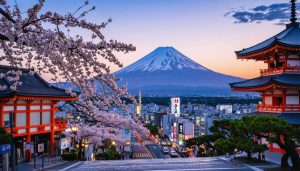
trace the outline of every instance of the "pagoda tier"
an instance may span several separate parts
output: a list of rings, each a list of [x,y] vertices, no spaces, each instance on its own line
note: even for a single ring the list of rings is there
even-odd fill
[[[300,74],[278,74],[280,75],[265,76],[256,78],[235,83],[231,83],[230,85],[233,91],[251,92],[257,92],[261,93],[262,103],[258,105],[257,110],[260,112],[275,112],[279,113],[286,112],[300,112]]]
[[[299,23],[292,23],[294,24],[287,25],[286,29],[280,33],[256,45],[249,48],[244,49],[240,51],[236,51],[237,58],[240,59],[262,61],[266,63],[268,68],[260,70],[261,76],[272,75],[286,73],[300,74],[300,27]]]
[[[0,91],[0,127],[3,127],[10,132],[9,123],[10,113],[12,113],[14,117],[13,135],[17,143],[16,145],[26,159],[30,161],[32,150],[25,148],[25,144],[33,144],[34,140],[39,140],[36,143],[44,144],[45,152],[47,153],[53,154],[59,143],[55,143],[55,137],[59,136],[61,132],[65,130],[67,126],[67,120],[55,118],[55,114],[58,110],[56,104],[60,101],[76,100],[79,98],[67,94],[65,90],[56,87],[48,83],[37,74],[30,74],[30,70],[0,65],[0,73],[5,74],[9,71],[22,71],[19,81],[23,84],[17,86],[17,90],[13,90],[9,87],[14,83],[6,78],[10,75],[0,78],[0,85],[8,87],[4,90]],[[26,150],[26,155],[23,154]]]
[[[236,52],[238,59],[249,59],[262,60],[266,60],[275,56],[274,52],[277,53],[288,51],[293,52],[300,53],[300,30],[299,23],[295,23],[293,24],[287,25],[287,28],[283,31],[276,35],[256,45]]]

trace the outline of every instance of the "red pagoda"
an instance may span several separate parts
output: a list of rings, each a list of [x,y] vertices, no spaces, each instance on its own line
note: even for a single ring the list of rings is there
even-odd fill
[[[249,48],[238,51],[236,53],[238,59],[244,59],[249,60],[262,61],[268,65],[268,69],[262,69],[260,72],[261,76],[256,78],[235,83],[230,84],[233,91],[250,92],[257,92],[261,94],[262,102],[257,107],[258,114],[273,115],[284,118],[289,124],[300,127],[300,24],[296,20],[296,5],[295,0],[291,0],[291,23],[287,25],[285,30],[274,36],[260,43]],[[276,151],[275,147],[273,150]],[[272,150],[272,143],[271,148]]]
[[[52,85],[47,82],[37,74],[30,75],[30,69],[23,69],[6,66],[0,66],[0,73],[5,74],[9,71],[14,70],[21,70],[22,74],[19,81],[23,83],[13,92],[9,87],[13,84],[6,77],[0,78],[0,85],[6,85],[8,88],[0,92],[0,127],[4,127],[10,132],[9,123],[9,115],[11,112],[14,116],[13,136],[16,143],[16,148],[25,159],[30,160],[33,152],[40,152],[54,154],[57,148],[58,149],[60,133],[66,129],[67,124],[66,120],[56,118],[54,114],[58,111],[56,104],[61,101],[77,100],[77,97],[73,97],[62,89],[60,89]],[[32,145],[35,144],[35,147]]]

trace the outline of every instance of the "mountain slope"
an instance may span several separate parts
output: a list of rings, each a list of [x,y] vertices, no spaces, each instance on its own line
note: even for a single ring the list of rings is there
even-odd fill
[[[182,54],[178,51],[172,47],[160,47],[158,48],[139,60],[123,69],[116,73],[125,72],[145,71],[150,72],[158,71],[177,70],[191,69],[196,70],[207,70],[206,68],[200,65],[194,61]]]
[[[129,91],[134,93],[139,89],[148,94],[165,95],[208,95],[212,94],[227,95],[231,93],[228,83],[232,82],[241,81],[241,78],[230,76],[215,72],[204,67],[184,55],[172,47],[160,47],[149,54],[132,64],[115,73],[116,76],[123,79],[118,83],[121,84],[128,82]]]

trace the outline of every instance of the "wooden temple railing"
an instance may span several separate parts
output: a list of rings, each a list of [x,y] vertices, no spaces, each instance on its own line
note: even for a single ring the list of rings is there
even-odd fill
[[[64,131],[67,129],[67,124],[68,124],[67,120],[63,119],[60,119],[56,118],[55,121],[55,130]]]
[[[257,111],[262,112],[300,112],[300,105],[296,104],[298,105],[290,105],[282,106],[266,105],[257,105]]]
[[[275,68],[265,69],[261,69],[260,72],[261,76],[271,75],[280,74],[286,72],[300,73],[300,66],[290,66],[286,67],[281,67]]]
[[[33,134],[41,134],[49,132],[51,132],[51,124],[41,124],[39,125],[22,126],[14,127],[13,130],[13,136],[17,137],[20,136],[24,136],[28,134],[28,133]],[[61,119],[55,119],[54,127],[54,131],[62,131],[66,130],[67,126],[67,120]],[[6,127],[5,129],[10,133],[10,128]]]

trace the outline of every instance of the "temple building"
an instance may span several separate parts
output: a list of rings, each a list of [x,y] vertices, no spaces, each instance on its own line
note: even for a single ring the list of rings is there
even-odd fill
[[[260,93],[262,100],[257,107],[258,114],[269,115],[273,115],[284,118],[289,124],[300,127],[300,25],[297,21],[296,14],[296,5],[295,0],[291,0],[291,24],[286,25],[286,29],[274,36],[260,43],[249,48],[238,51],[236,53],[238,59],[242,59],[260,61],[264,62],[269,67],[265,69],[260,70],[260,76],[256,78],[230,84],[233,91],[248,92],[256,92]]]
[[[22,84],[20,85],[14,90],[9,87],[14,83],[8,79],[7,79],[9,75],[5,76],[0,79],[0,85],[8,87],[4,90],[0,91],[0,127],[5,127],[9,133],[10,131],[10,125],[9,123],[10,115],[13,115],[13,119],[14,123],[13,128],[13,135],[16,148],[19,153],[18,155],[27,160],[31,160],[32,156],[32,153],[48,153],[53,155],[58,150],[60,133],[66,129],[67,125],[67,121],[65,120],[56,118],[54,114],[58,111],[56,104],[61,101],[77,100],[77,97],[73,97],[64,90],[56,87],[47,82],[37,74],[31,74],[29,69],[16,68],[2,65],[0,67],[0,73],[5,74],[9,71],[15,70],[13,71],[21,70],[22,74],[19,80]]]

